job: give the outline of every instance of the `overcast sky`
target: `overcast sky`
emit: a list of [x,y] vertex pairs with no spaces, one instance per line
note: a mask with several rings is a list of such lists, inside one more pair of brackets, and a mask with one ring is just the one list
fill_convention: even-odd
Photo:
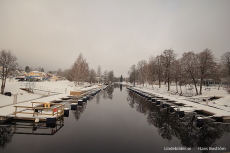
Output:
[[90,68],[97,69],[97,65],[101,65],[102,70],[113,70],[116,76],[127,76],[128,69],[134,64],[141,60],[148,60],[151,55],[154,56],[160,55],[166,49],[172,48],[180,57],[183,52],[193,51],[197,53],[202,51],[206,48],[210,48],[218,59],[224,53],[230,51],[230,0],[183,0],[179,1],[175,0],[160,0],[156,1],[152,0],[10,0],[0,0],[0,50],[10,50],[17,56],[19,65],[24,69],[27,65],[34,68],[43,67],[46,71],[70,68],[81,52],[88,63]]

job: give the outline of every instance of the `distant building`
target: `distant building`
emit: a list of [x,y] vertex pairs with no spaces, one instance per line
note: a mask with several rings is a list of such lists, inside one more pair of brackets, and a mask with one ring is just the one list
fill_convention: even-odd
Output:
[[58,81],[60,79],[56,76],[54,76],[50,78],[50,81]]
[[32,72],[29,72],[27,76],[31,78],[33,78],[38,81],[41,80],[39,81],[44,80],[45,76],[46,78],[46,73],[44,72],[34,71],[30,71]]
[[28,73],[28,76],[34,76],[41,77],[45,77],[46,75],[46,73],[44,72],[34,71],[32,71]]

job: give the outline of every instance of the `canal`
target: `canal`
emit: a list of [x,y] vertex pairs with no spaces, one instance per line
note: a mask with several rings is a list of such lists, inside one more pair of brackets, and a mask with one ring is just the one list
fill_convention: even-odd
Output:
[[[119,85],[110,85],[107,89],[102,91],[81,106],[78,106],[76,110],[70,110],[69,117],[65,117],[54,127],[48,127],[43,123],[35,124],[24,122],[12,122],[6,125],[0,125],[0,153],[13,153],[17,152],[24,153],[48,153],[52,152],[57,153],[109,153],[143,153],[154,152],[158,153],[163,152],[230,152],[229,144],[230,136],[230,124],[216,123],[211,122],[201,127],[197,127],[195,118],[196,114],[192,113],[188,114],[181,118],[175,113],[170,113],[169,109],[164,109],[158,106],[126,89],[126,87]],[[65,101],[65,107],[70,107],[70,101]],[[210,151],[210,149],[217,149],[220,151]],[[175,151],[169,149],[180,149]]]

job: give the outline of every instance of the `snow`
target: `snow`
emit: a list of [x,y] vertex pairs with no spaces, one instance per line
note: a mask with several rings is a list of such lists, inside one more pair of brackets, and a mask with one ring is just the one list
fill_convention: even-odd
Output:
[[[176,91],[176,87],[175,86],[171,86],[171,91],[169,92],[167,91],[167,87],[163,85],[160,89],[157,85],[150,86],[152,85],[143,86],[137,85],[138,86],[132,88],[140,90],[146,92],[167,98],[171,100],[177,101],[178,103],[182,103],[186,105],[186,107],[183,107],[179,109],[186,111],[199,110],[204,110],[212,113],[216,116],[230,116],[230,96],[225,89],[221,87],[219,91],[217,87],[209,87],[211,91],[207,90],[203,90],[203,95],[195,96],[190,97],[180,96],[177,94],[170,94]],[[221,98],[206,102],[207,101],[203,101],[203,99],[207,99],[214,96],[217,97],[221,97]],[[185,92],[186,89],[184,88],[183,92]],[[191,92],[195,93],[195,90]]]
[[[85,82],[84,86],[79,86],[75,87],[73,82],[66,81],[44,82],[36,82],[35,84],[35,88],[38,87],[44,87],[47,89],[56,89],[56,91],[61,91],[62,89],[63,93],[57,93],[51,92],[50,96],[48,96],[48,90],[34,90],[34,93],[29,93],[26,91],[20,89],[25,83],[18,82],[15,80],[11,81],[7,79],[6,85],[5,92],[9,92],[13,93],[11,97],[3,95],[0,94],[0,116],[7,116],[11,114],[15,111],[15,107],[13,106],[27,106],[31,107],[32,106],[31,102],[44,102],[48,103],[55,100],[60,100],[65,97],[69,96],[70,91],[79,90],[86,90],[94,89],[99,87],[100,86],[96,85],[89,87],[85,87],[90,85],[86,83]],[[17,95],[17,104],[13,104],[14,100],[14,95]],[[17,110],[22,110],[22,108],[21,108]]]

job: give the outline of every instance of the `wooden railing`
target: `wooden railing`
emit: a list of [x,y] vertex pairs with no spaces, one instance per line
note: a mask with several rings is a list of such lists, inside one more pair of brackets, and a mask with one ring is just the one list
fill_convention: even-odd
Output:
[[[52,106],[50,107],[34,106],[34,104],[39,104],[43,105],[47,103],[41,102],[30,102],[32,103],[32,107],[24,106],[13,106],[15,107],[15,111],[13,112],[15,116],[19,113],[22,114],[33,114],[33,118],[36,115],[47,115],[54,116],[56,115],[58,117],[63,115],[64,113],[64,104],[50,103],[48,103]],[[18,108],[24,108],[23,110],[19,111],[18,112]],[[32,112],[24,112],[27,110],[32,110]],[[44,113],[43,111],[44,109]]]

